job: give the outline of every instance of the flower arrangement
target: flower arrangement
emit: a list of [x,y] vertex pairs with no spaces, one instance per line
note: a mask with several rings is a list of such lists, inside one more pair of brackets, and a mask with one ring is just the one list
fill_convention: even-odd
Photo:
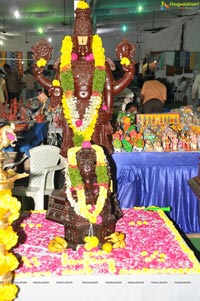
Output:
[[13,271],[17,268],[19,263],[18,262],[17,258],[11,253],[8,253],[7,251],[6,255],[0,254],[0,276],[1,276],[9,272],[9,271]]
[[40,58],[36,63],[37,67],[42,67],[46,66],[47,62],[44,58]]
[[[102,221],[101,213],[104,207],[107,196],[107,191],[109,187],[109,179],[106,160],[103,149],[97,145],[91,145],[90,141],[91,141],[98,116],[99,109],[107,110],[107,106],[102,103],[102,95],[106,78],[105,56],[101,38],[97,35],[93,35],[91,48],[92,52],[80,58],[88,62],[93,62],[94,66],[94,71],[92,85],[92,90],[88,105],[82,117],[81,118],[77,106],[78,99],[74,95],[75,90],[72,66],[75,61],[79,59],[77,54],[73,48],[73,43],[70,36],[65,36],[62,42],[60,68],[60,80],[63,91],[62,102],[63,112],[66,120],[73,133],[73,138],[74,146],[68,150],[68,160],[66,168],[66,194],[68,199],[76,214],[88,220],[89,221],[91,230],[90,237],[85,240],[85,247],[88,251],[98,245],[98,238],[93,236],[92,224],[100,224]],[[95,184],[98,194],[96,204],[92,206],[86,203],[86,194],[84,184],[77,163],[76,153],[82,148],[91,147],[96,153],[96,165],[95,170],[97,181]],[[85,1],[79,1],[77,7],[79,9],[88,9],[89,7]],[[76,193],[76,198],[75,200],[72,194],[74,190]]]
[[7,213],[8,217],[8,223],[11,224],[14,220],[18,219],[19,215],[19,211],[21,206],[20,202],[14,197],[11,195],[11,191],[9,190],[3,190],[5,191],[0,191],[0,213],[1,211],[0,219],[3,218],[2,214],[4,211],[4,217]]
[[10,278],[5,281],[3,280],[0,286],[0,301],[11,301],[15,299],[18,289],[16,285],[10,283],[11,279],[11,272],[15,270],[18,266],[18,260],[14,254],[7,252],[17,244],[18,236],[11,225],[14,220],[18,219],[19,215],[19,211],[21,206],[20,202],[14,197],[12,197],[11,190],[2,190],[0,193],[0,252],[0,277],[3,279]]
[[127,57],[123,57],[120,62],[121,65],[124,65],[129,66],[130,65],[130,61]]
[[7,284],[3,285],[0,285],[0,301],[9,301],[14,300],[18,290],[16,286],[13,284]]
[[0,229],[0,244],[4,245],[6,246],[6,250],[8,250],[15,246],[17,242],[18,238],[17,234],[14,231],[12,226],[8,226],[8,227],[4,229]]
[[84,1],[79,1],[77,5],[77,8],[80,9],[85,9],[89,8],[88,4]]
[[[103,149],[97,145],[91,145],[90,141],[92,137],[98,116],[98,111],[101,106],[103,110],[107,110],[107,106],[102,103],[102,95],[106,78],[104,49],[102,46],[102,39],[97,35],[93,35],[92,44],[92,52],[87,54],[84,58],[86,62],[94,62],[94,70],[92,86],[92,91],[87,108],[86,108],[82,118],[81,118],[77,108],[77,103],[78,99],[74,96],[74,81],[72,67],[73,62],[78,61],[78,56],[73,49],[73,44],[70,36],[65,36],[65,37],[62,43],[61,53],[60,72],[61,84],[63,91],[62,103],[64,115],[73,133],[74,146],[68,150],[68,162],[66,168],[66,191],[67,197],[76,214],[88,220],[91,225],[97,223],[97,224],[102,222],[102,218],[100,214],[104,207],[109,183],[109,179],[106,160]],[[80,171],[77,165],[76,153],[82,148],[91,147],[96,153],[96,165],[95,170],[97,181],[95,184],[98,194],[97,200],[95,205],[87,205],[86,200],[86,195],[83,180],[81,176]],[[88,250],[98,245],[98,239],[91,234],[91,239],[87,237],[85,247]],[[85,9],[89,8],[88,4],[84,1],[79,1],[77,7],[79,9]],[[76,192],[76,198],[75,200],[72,194],[72,190]]]
[[[105,156],[103,150],[100,146],[96,145],[91,145],[87,142],[87,148],[89,145],[96,151],[96,168],[97,182],[96,184],[99,188],[99,194],[97,200],[96,205],[92,206],[86,204],[86,199],[83,181],[78,168],[77,167],[77,161],[76,156],[77,152],[82,148],[80,147],[73,147],[68,150],[68,165],[66,169],[66,191],[68,199],[71,205],[74,209],[76,213],[84,218],[88,219],[88,221],[92,224],[96,223],[101,222],[101,218],[99,214],[100,214],[103,209],[107,195],[108,185],[109,179],[106,162]],[[73,198],[72,193],[73,190],[76,190],[78,202]]]
[[61,77],[61,85],[63,89],[63,95],[62,102],[64,114],[67,121],[69,125],[72,129],[74,136],[74,144],[80,146],[83,141],[90,141],[92,136],[98,115],[98,110],[102,103],[102,92],[104,87],[105,81],[105,59],[104,50],[101,39],[98,35],[94,35],[92,45],[92,53],[88,54],[85,58],[85,60],[90,61],[94,60],[95,67],[92,88],[92,92],[89,103],[82,120],[80,117],[76,107],[77,99],[74,95],[74,82],[73,75],[71,67],[71,62],[77,59],[76,53],[72,53],[73,44],[70,36],[66,36],[62,42],[60,71]]
[[60,83],[59,80],[53,80],[52,85],[55,86],[60,87]]

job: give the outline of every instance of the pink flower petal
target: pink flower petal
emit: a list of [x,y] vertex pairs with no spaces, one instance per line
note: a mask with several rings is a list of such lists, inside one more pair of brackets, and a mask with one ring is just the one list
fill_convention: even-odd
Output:
[[82,124],[82,119],[81,121],[80,119],[75,122],[75,123],[77,127],[80,127]]

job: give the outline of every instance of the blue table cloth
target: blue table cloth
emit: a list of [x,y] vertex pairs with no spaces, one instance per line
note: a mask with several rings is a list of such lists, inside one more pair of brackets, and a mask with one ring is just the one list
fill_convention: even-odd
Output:
[[154,206],[163,207],[170,206],[171,210],[169,216],[181,230],[187,233],[200,233],[199,203],[195,195],[190,188],[188,184],[188,180],[198,175],[198,168],[200,153],[198,152],[172,152],[168,153],[162,152],[135,152],[131,153],[116,153],[112,155],[112,157],[116,166],[116,178],[118,197],[122,208],[129,208],[135,206]]
[[28,130],[26,130],[21,133],[20,134],[20,139],[16,142],[16,146],[14,147],[9,147],[4,149],[4,151],[11,152],[16,152],[27,153],[25,154],[29,157],[30,156],[29,151],[32,148],[41,144],[41,142],[45,141],[47,139],[48,129],[48,123],[46,122],[44,123],[36,123]]

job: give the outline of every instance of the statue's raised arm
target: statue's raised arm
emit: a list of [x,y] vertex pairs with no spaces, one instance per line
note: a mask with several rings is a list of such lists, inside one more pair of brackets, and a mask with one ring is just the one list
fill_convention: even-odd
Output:
[[62,89],[58,83],[60,75],[59,70],[59,65],[60,61],[58,58],[54,64],[54,68],[56,71],[55,76],[55,80],[58,80],[54,82],[49,79],[50,78],[45,77],[44,72],[45,67],[49,62],[51,60],[53,49],[52,47],[46,40],[42,39],[31,48],[33,55],[34,63],[33,67],[33,71],[36,81],[40,84],[42,88],[48,91],[48,96],[50,97],[51,101],[51,105],[54,107],[58,105],[61,101],[63,92],[62,93]]
[[117,45],[116,50],[116,57],[119,59],[122,66],[122,68],[124,72],[124,76],[118,80],[114,82],[113,89],[114,94],[117,94],[127,87],[134,78],[135,70],[135,64],[132,60],[135,55],[135,48],[134,44],[130,43],[127,39],[124,39],[122,42]]

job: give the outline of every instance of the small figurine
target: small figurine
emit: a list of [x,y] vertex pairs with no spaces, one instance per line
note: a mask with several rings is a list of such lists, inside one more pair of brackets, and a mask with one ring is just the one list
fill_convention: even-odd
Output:
[[192,151],[197,151],[198,147],[198,139],[196,134],[195,133],[191,133],[190,138],[191,142],[190,146]]
[[113,142],[113,147],[115,152],[121,152],[122,148],[122,143],[120,139],[120,135],[117,131],[112,137],[113,137],[113,141],[112,144]]
[[170,150],[170,138],[169,140],[168,136],[165,137],[164,146],[165,144],[164,150],[165,152],[169,152]]
[[135,142],[134,149],[138,151],[142,151],[144,147],[144,141],[142,133],[139,132],[137,135]]
[[167,137],[166,133],[163,133],[162,138],[162,144],[164,151],[166,147],[166,141]]
[[153,147],[152,143],[148,138],[145,142],[144,149],[144,151],[149,152],[153,151]]
[[137,135],[137,130],[136,132],[135,128],[134,128],[130,130],[129,134],[131,138],[131,144],[134,146]]
[[182,133],[180,137],[180,141],[182,145],[182,149],[183,151],[186,150],[186,138],[184,133]]
[[126,152],[131,152],[133,148],[132,144],[131,143],[131,138],[129,134],[126,134],[124,138],[123,140],[122,138],[122,143],[124,148]]
[[124,116],[122,120],[123,124],[123,128],[125,133],[126,133],[131,125],[131,121],[129,117],[128,116]]
[[23,121],[28,121],[30,118],[29,114],[30,112],[26,107],[22,106],[21,105],[19,113],[20,117],[20,120]]
[[185,143],[186,147],[186,151],[190,151],[191,147],[190,146],[191,141],[189,136],[187,134],[186,137],[186,145]]
[[154,151],[157,152],[163,152],[163,148],[162,145],[161,140],[157,139],[154,144]]
[[173,151],[177,151],[178,149],[178,139],[176,134],[174,133],[171,139],[171,141],[172,147],[171,147]]
[[1,128],[0,129],[0,150],[1,152],[2,148],[10,146],[14,147],[17,140],[16,135],[14,131],[15,130],[15,126],[12,122],[10,125],[7,125]]

